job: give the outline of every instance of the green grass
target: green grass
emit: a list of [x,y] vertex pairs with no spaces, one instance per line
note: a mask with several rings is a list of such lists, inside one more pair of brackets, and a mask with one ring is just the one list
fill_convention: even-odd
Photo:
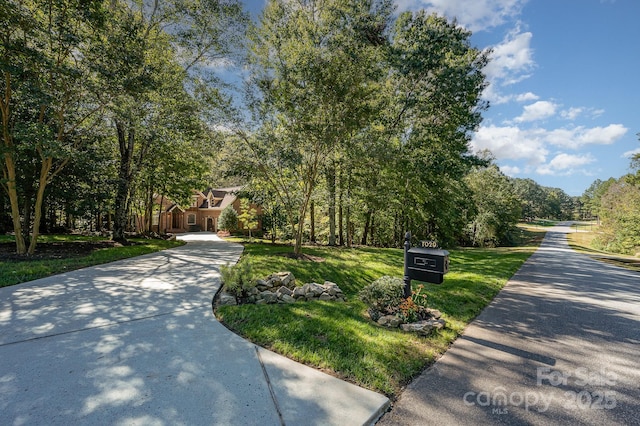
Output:
[[572,249],[581,253],[589,255],[595,259],[634,271],[640,271],[640,261],[637,257],[618,254],[604,251],[594,248],[593,240],[597,237],[599,228],[591,223],[586,225],[581,225],[579,229],[587,232],[572,232],[566,235],[569,245]]
[[[154,252],[181,245],[185,243],[178,241],[150,240],[142,239],[133,239],[136,245],[98,249],[84,256],[56,259],[30,259],[17,261],[13,260],[0,260],[0,287],[8,286],[86,267],[101,264]],[[45,244],[49,242],[94,241],[107,240],[100,237],[88,237],[73,235],[47,235],[41,237],[39,244]],[[12,242],[13,238],[1,237],[0,242]]]
[[347,297],[347,303],[323,302],[299,302],[287,305],[249,305],[220,307],[216,312],[225,325],[251,341],[295,360],[318,368],[360,385],[395,398],[402,387],[445,351],[466,326],[492,299],[535,249],[535,245],[516,248],[450,250],[450,271],[441,285],[425,284],[430,307],[439,309],[447,323],[446,328],[426,337],[380,327],[365,316],[366,306],[356,298],[359,290],[382,275],[403,276],[403,252],[399,249],[363,248],[350,249],[332,248],[304,248],[305,254],[324,258],[323,262],[299,261],[281,255],[293,251],[290,246],[256,243],[245,245],[245,256],[249,255],[258,277],[285,270],[293,272],[298,283],[332,281],[339,285]]

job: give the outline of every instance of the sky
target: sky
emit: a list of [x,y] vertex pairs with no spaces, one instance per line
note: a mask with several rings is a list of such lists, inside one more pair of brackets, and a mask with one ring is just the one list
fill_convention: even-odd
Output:
[[[423,9],[457,20],[458,24],[472,31],[471,43],[479,49],[491,49],[491,60],[485,70],[489,85],[482,96],[490,105],[478,130],[473,136],[470,147],[474,150],[490,149],[503,173],[513,177],[530,178],[544,186],[563,189],[570,196],[579,196],[597,179],[619,178],[630,171],[630,155],[640,152],[640,62],[640,0],[395,0],[398,12]],[[265,4],[265,0],[245,0],[248,9],[255,14]]]

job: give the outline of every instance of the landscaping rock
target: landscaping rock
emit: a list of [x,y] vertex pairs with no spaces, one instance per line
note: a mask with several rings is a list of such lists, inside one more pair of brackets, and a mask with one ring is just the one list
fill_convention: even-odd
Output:
[[403,324],[400,327],[402,330],[416,333],[419,335],[426,336],[430,334],[433,329],[440,329],[444,327],[444,320],[423,320],[415,323]]
[[267,290],[260,293],[260,298],[265,301],[265,303],[271,304],[273,303],[277,303],[278,299],[278,297],[276,293]]
[[323,293],[325,292],[325,288],[319,284],[317,283],[310,283],[308,289],[307,296],[307,298],[309,293],[310,293],[314,294],[312,295],[318,297]]
[[272,283],[268,283],[266,280],[258,279],[256,282],[256,287],[259,291],[263,291],[273,287]]
[[283,286],[284,287],[279,287],[277,291],[276,292],[279,296],[282,295],[286,295],[291,296],[293,293],[293,291],[288,288]]
[[431,316],[432,317],[435,319],[439,319],[441,316],[442,315],[440,311],[436,309],[428,308],[427,310]]
[[402,322],[402,320],[398,317],[394,315],[387,315],[379,318],[377,322],[379,325],[391,328],[395,328],[399,327]]
[[285,303],[295,303],[296,301],[296,299],[291,296],[285,294],[283,295],[282,295],[280,299]]
[[319,296],[319,300],[324,301],[331,301],[336,299],[335,296],[329,295],[331,294],[323,293]]
[[224,292],[220,294],[219,301],[219,305],[222,306],[226,306],[237,305],[237,302],[236,297],[230,294]]
[[[345,302],[344,294],[337,284],[332,282],[326,281],[322,285],[317,283],[308,283],[298,287],[296,283],[294,275],[290,272],[279,272],[270,275],[264,279],[260,279],[256,280],[256,286],[248,291],[246,297],[241,300],[240,303],[270,304],[275,303],[292,303],[296,301],[312,301],[316,300]],[[225,303],[230,304],[233,302],[229,299],[225,299]],[[239,302],[234,298],[236,304]]]

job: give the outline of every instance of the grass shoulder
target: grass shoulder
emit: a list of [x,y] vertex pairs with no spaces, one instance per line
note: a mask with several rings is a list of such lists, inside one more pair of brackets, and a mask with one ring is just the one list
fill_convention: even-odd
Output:
[[403,276],[403,253],[401,249],[361,247],[352,249],[329,247],[306,247],[304,251],[311,260],[302,261],[291,258],[292,246],[261,243],[245,243],[244,256],[250,256],[255,275],[259,277],[280,271],[292,271],[298,283],[331,281],[338,284],[347,297],[347,302],[297,302],[293,304],[225,306],[217,309],[218,318],[228,327],[254,343],[362,386],[395,398],[402,388],[443,353],[471,320],[477,316],[535,250],[536,244],[510,248],[450,250],[450,271],[441,285],[425,284],[423,291],[427,293],[429,307],[440,310],[447,324],[445,328],[425,337],[381,327],[366,317],[366,306],[358,298],[358,291],[383,275]]
[[146,254],[182,245],[182,241],[170,241],[151,239],[132,239],[133,245],[123,246],[101,237],[88,237],[76,235],[46,235],[41,237],[34,256],[16,256],[14,242],[12,237],[4,236],[0,239],[0,287],[8,286],[82,268]]
[[589,256],[597,260],[601,261],[635,271],[640,271],[640,259],[637,257],[623,255],[599,250],[595,248],[594,240],[597,238],[599,231],[599,226],[591,224],[580,224],[574,228],[576,232],[571,232],[567,234],[567,240],[571,248],[576,251]]

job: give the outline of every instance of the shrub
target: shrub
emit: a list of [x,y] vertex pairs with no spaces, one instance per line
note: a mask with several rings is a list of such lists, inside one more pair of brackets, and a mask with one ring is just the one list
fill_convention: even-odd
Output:
[[223,283],[227,292],[239,298],[248,296],[249,291],[257,285],[253,275],[251,262],[248,256],[245,256],[236,264],[232,266],[227,265],[221,266],[220,270]]
[[218,220],[218,226],[221,230],[228,231],[232,232],[236,230],[238,226],[238,215],[234,208],[230,204],[222,211]]
[[404,300],[404,283],[402,278],[386,276],[383,276],[362,289],[359,294],[360,299],[368,306],[371,318],[375,321],[381,316],[395,314],[398,310],[400,305]]

